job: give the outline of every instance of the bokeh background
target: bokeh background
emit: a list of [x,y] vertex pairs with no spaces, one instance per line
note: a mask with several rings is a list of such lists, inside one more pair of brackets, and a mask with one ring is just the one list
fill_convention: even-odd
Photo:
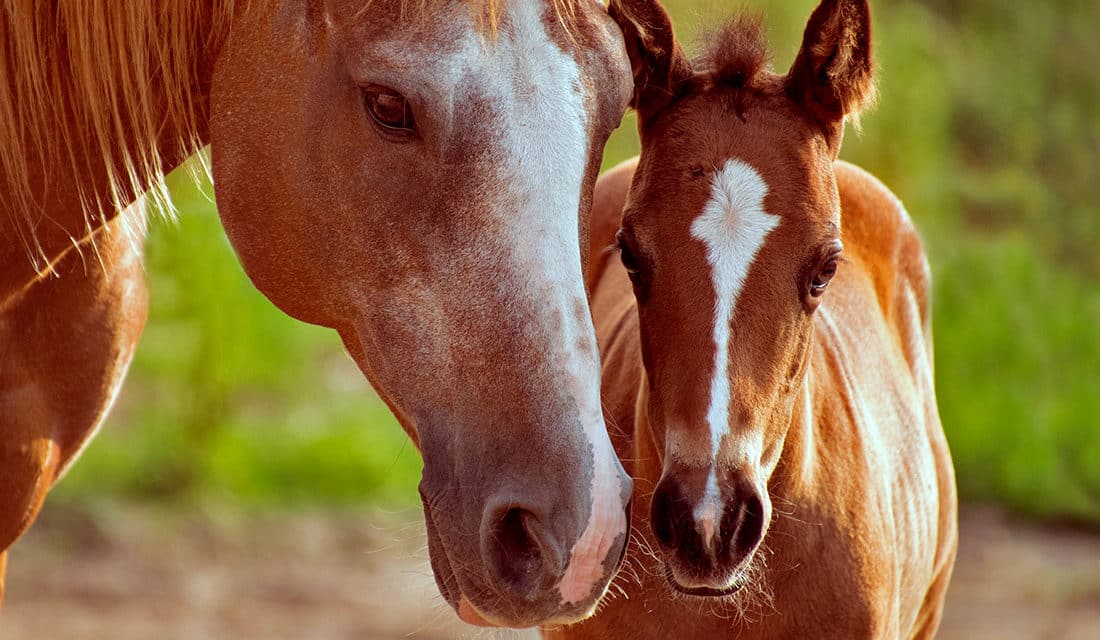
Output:
[[[1,637],[132,637],[149,637],[300,637],[457,637],[475,632],[453,623],[431,586],[417,510],[418,453],[346,356],[333,332],[295,322],[275,309],[247,282],[220,228],[210,188],[179,171],[168,180],[180,214],[175,222],[156,215],[146,248],[152,314],[126,386],[105,428],[53,494],[40,524],[14,551]],[[922,233],[933,265],[937,386],[941,416],[952,447],[963,506],[963,552],[943,637],[1100,637],[1100,537],[1100,450],[1100,119],[1100,3],[1090,0],[1029,3],[988,0],[877,0],[873,5],[880,100],[862,119],[862,133],[849,130],[841,155],[875,173],[902,198]],[[744,5],[767,12],[776,69],[789,66],[814,0],[752,0]],[[706,0],[667,0],[682,39],[689,44],[737,5]],[[607,146],[605,168],[638,152],[632,115]]]

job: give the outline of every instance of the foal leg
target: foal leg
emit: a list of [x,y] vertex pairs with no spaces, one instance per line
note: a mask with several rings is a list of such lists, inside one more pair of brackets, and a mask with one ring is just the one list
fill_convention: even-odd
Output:
[[135,207],[115,219],[61,259],[55,267],[57,276],[46,276],[10,300],[0,316],[0,554],[7,550],[35,519],[51,486],[102,422],[115,397],[134,352],[147,315],[147,297],[139,249],[141,239],[131,240],[127,232],[142,233],[145,214]]

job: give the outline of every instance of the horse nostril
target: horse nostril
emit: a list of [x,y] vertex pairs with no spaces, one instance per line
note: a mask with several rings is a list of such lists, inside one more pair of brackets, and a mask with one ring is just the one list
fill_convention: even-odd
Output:
[[542,591],[560,572],[551,543],[550,535],[531,511],[518,507],[509,507],[496,517],[492,525],[488,528],[485,549],[487,564],[497,581],[506,585],[515,593],[533,597]]

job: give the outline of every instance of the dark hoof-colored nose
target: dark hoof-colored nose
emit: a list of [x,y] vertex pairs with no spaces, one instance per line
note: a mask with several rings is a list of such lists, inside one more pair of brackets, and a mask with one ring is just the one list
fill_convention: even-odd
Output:
[[703,497],[688,497],[679,483],[671,476],[667,476],[658,485],[652,499],[651,510],[651,521],[654,534],[665,551],[674,554],[677,559],[704,575],[728,570],[737,566],[756,549],[764,534],[765,524],[764,506],[756,490],[744,484],[731,492],[724,490],[718,504],[701,504]]
[[562,572],[562,550],[550,531],[533,512],[522,507],[510,505],[488,510],[482,528],[482,549],[487,567],[495,581],[507,587],[511,593],[526,599],[535,600],[542,596]]

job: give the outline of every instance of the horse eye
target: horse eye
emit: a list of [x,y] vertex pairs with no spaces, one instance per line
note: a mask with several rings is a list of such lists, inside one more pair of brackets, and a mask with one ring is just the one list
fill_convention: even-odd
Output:
[[370,86],[364,90],[364,102],[366,110],[374,123],[385,133],[393,135],[409,135],[415,131],[415,123],[410,105],[407,100],[402,94],[387,88],[379,86]]
[[838,266],[838,262],[836,257],[832,257],[821,267],[811,282],[809,292],[812,297],[820,297],[824,292],[830,282],[836,274]]

